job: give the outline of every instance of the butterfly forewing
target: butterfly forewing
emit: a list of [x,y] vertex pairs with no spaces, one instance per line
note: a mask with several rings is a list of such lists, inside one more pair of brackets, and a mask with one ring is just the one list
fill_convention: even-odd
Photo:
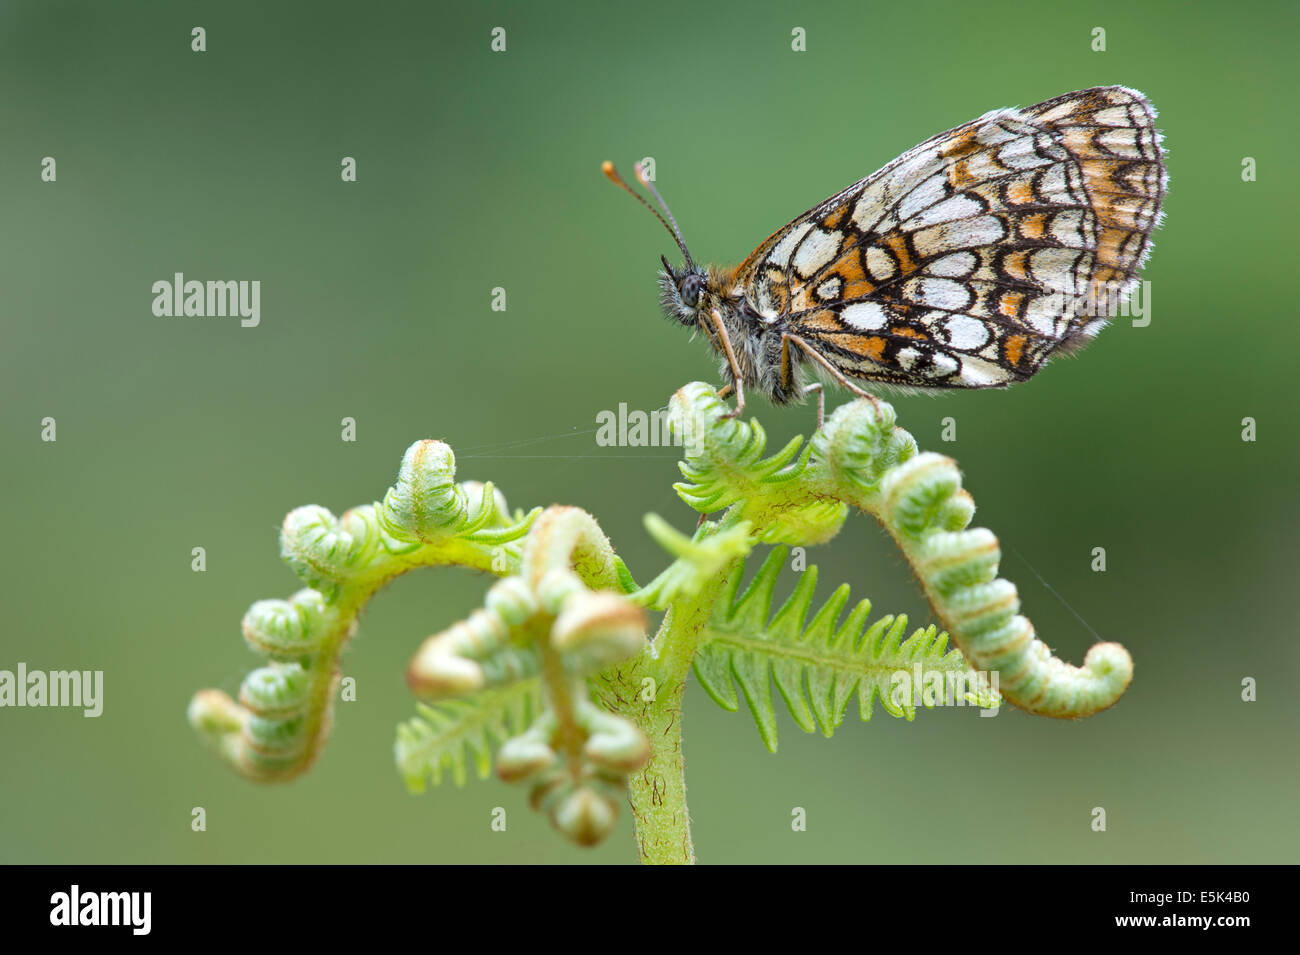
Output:
[[1003,386],[1030,377],[1054,351],[1085,342],[1130,294],[1161,212],[1166,177],[1152,107],[1140,94],[1117,86],[1071,93],[1022,110],[999,110],[929,140],[775,232],[735,271],[735,287],[765,321],[779,321],[850,377],[916,387],[974,388]]

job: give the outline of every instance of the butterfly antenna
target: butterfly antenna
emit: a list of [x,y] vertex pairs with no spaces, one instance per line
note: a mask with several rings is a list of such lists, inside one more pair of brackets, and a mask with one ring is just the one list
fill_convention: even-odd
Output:
[[686,258],[687,264],[693,266],[692,262],[679,226],[669,207],[653,183],[645,174],[644,167],[640,162],[634,165],[634,172],[639,181],[653,196],[661,207],[671,225],[674,237]]
[[602,172],[608,179],[621,188],[652,212],[674,239],[684,256],[688,268],[694,269],[695,265],[682,236],[676,221],[668,207],[653,185],[646,177],[640,162],[633,167],[639,182],[646,187],[663,208],[666,218],[639,194],[632,189],[619,175],[612,162],[606,160],[602,165]]

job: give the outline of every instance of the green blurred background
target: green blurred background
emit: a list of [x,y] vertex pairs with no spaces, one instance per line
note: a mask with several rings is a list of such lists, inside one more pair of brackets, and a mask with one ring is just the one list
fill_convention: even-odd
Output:
[[[695,4],[642,4],[6,4],[0,11],[0,245],[5,532],[0,667],[104,669],[105,715],[50,709],[0,710],[0,862],[627,862],[636,859],[629,819],[596,851],[569,847],[514,789],[492,779],[408,796],[392,764],[394,726],[414,713],[401,674],[417,642],[477,606],[488,581],[462,570],[409,575],[375,599],[343,661],[360,699],[339,706],[334,735],[315,769],[293,784],[266,788],[239,779],[206,750],[184,721],[190,694],[207,685],[233,692],[258,659],[240,640],[238,620],[253,599],[290,594],[298,582],[278,560],[277,525],[290,507],[315,501],[336,511],[381,497],[411,441],[438,436],[458,450],[461,477],[494,479],[515,506],[569,502],[592,510],[642,580],[665,560],[640,523],[652,510],[687,530],[695,520],[669,489],[678,474],[670,450],[597,448],[592,431],[600,409],[657,408],[685,381],[716,381],[715,361],[657,313],[654,272],[669,237],[599,176],[599,161],[656,157],[659,181],[698,257],[736,262],[781,223],[934,133],[989,111],[1103,83],[1136,86],[1157,104],[1169,151],[1168,216],[1148,268],[1153,322],[1140,329],[1121,319],[1082,354],[1007,392],[896,398],[900,421],[927,448],[956,456],[1042,638],[1076,664],[1095,638],[1037,578],[1029,564],[1102,636],[1128,645],[1137,677],[1119,707],[1079,724],[953,709],[844,725],[833,740],[802,734],[783,712],[780,754],[767,755],[747,713],[725,714],[692,685],[685,712],[689,797],[702,862],[1277,862],[1297,860],[1296,515],[1294,236],[1300,205],[1294,183],[1295,4]],[[878,607],[928,621],[929,611],[898,552],[873,523],[854,518],[832,545],[810,552],[825,586],[847,579]],[[153,317],[151,284],[179,270],[196,279],[260,279],[262,323]],[[750,407],[777,441],[810,429],[811,406],[777,410],[756,397]],[[340,182],[341,157],[357,157],[359,181]],[[42,417],[58,419],[58,443],[38,440]],[[490,831],[491,807],[508,809],[508,832]],[[191,807],[207,808],[208,832],[190,831]],[[808,809],[808,832],[791,832],[791,807]],[[1259,702],[1240,701],[1242,678],[1259,680]],[[207,548],[208,572],[191,572],[191,547]],[[57,159],[57,183],[39,181],[43,156]],[[1108,832],[1090,831],[1092,807],[1108,810]],[[190,52],[194,25],[206,27],[208,52]],[[957,419],[957,442],[940,442],[942,417]],[[1257,158],[1258,182],[1241,181],[1242,157]],[[340,441],[342,417],[358,420],[358,441]],[[489,51],[494,26],[507,28],[507,52]],[[1095,546],[1107,548],[1108,572],[1089,571]],[[807,30],[808,52],[790,51],[793,27]],[[1258,421],[1258,441],[1240,440],[1245,416]],[[1107,29],[1107,52],[1090,50],[1095,26]],[[507,289],[508,311],[489,309],[496,286]]]

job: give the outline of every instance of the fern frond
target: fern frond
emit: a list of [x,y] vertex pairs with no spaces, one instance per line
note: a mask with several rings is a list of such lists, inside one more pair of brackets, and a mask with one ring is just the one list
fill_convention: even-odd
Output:
[[492,748],[521,733],[536,719],[543,706],[541,678],[531,678],[484,691],[465,698],[445,700],[435,705],[418,704],[418,716],[398,726],[394,750],[397,767],[412,794],[425,791],[427,780],[436,786],[441,783],[444,770],[449,770],[456,786],[463,786],[468,778],[468,769],[472,760],[478,779],[486,778],[490,771]]
[[751,525],[746,521],[739,521],[723,529],[709,523],[698,527],[693,537],[687,537],[655,514],[647,514],[644,521],[647,530],[658,543],[676,559],[654,580],[643,589],[632,595],[632,600],[642,606],[663,610],[675,601],[695,596],[701,588],[737,558],[744,558],[752,548],[750,540]]
[[798,477],[807,467],[812,445],[805,446],[800,454],[803,438],[797,436],[769,458],[763,457],[767,442],[765,431],[757,421],[746,421],[720,416],[725,406],[712,389],[701,383],[694,383],[679,390],[670,402],[670,420],[675,433],[682,437],[685,454],[679,467],[686,481],[675,484],[674,488],[685,503],[701,513],[710,513],[753,498],[767,485],[779,485]]
[[[770,752],[778,748],[774,683],[798,727],[831,736],[857,697],[859,717],[869,721],[877,698],[887,713],[912,720],[917,706],[970,705],[996,710],[1003,698],[1029,712],[1068,719],[1091,715],[1119,700],[1132,676],[1132,660],[1120,644],[1098,643],[1078,668],[1055,658],[1022,614],[1015,586],[997,576],[1002,551],[993,532],[970,526],[976,508],[952,459],[921,452],[885,402],[858,399],[836,409],[806,444],[798,437],[766,457],[767,436],[757,421],[735,419],[713,389],[697,381],[680,389],[670,401],[670,421],[684,444],[678,496],[706,517],[689,536],[650,514],[645,527],[674,561],[641,588],[591,514],[573,506],[511,511],[493,484],[455,480],[455,455],[441,441],[420,441],[407,450],[395,484],[381,500],[335,515],[320,506],[299,507],[287,516],[281,534],[282,555],[307,586],[285,600],[258,600],[243,618],[244,639],[269,662],[246,678],[237,701],[214,689],[194,695],[188,719],[228,763],[253,780],[289,780],[313,764],[329,734],[340,676],[338,660],[367,601],[390,580],[417,567],[464,566],[497,576],[480,609],[424,640],[407,669],[408,686],[434,703],[398,728],[394,751],[399,771],[413,793],[449,775],[460,786],[473,771],[529,786],[530,802],[575,843],[591,846],[612,832],[626,791],[631,798],[642,857],[649,862],[693,862],[682,768],[680,700],[688,668],[718,705],[735,712],[743,697]],[[805,570],[789,598],[774,610],[773,594],[790,545],[824,544],[841,530],[850,507],[878,519],[905,555],[942,626],[911,629],[904,614],[871,619],[872,607],[842,584],[814,611],[817,567]],[[746,558],[759,543],[777,545],[741,592]],[[664,612],[654,640],[646,639],[647,607]]]
[[807,545],[823,543],[838,534],[847,516],[847,505],[833,495],[815,497],[808,494],[803,480],[809,471],[814,445],[796,437],[772,456],[763,458],[767,436],[758,421],[734,419],[724,414],[725,408],[713,389],[696,382],[680,388],[670,401],[670,421],[683,439],[684,456],[678,467],[687,480],[673,486],[685,504],[705,514],[728,507],[730,520],[747,519],[755,528],[758,541]]
[[[243,635],[252,648],[277,664],[299,664],[292,704],[247,691],[237,702],[218,690],[201,691],[190,701],[189,721],[239,773],[260,781],[289,780],[313,765],[329,734],[339,673],[338,660],[367,601],[390,580],[419,567],[459,565],[504,576],[519,570],[523,542],[542,510],[509,512],[504,496],[490,483],[455,481],[455,454],[442,442],[424,439],[407,448],[395,483],[380,502],[361,505],[336,516],[325,508],[309,504],[287,514],[281,532],[281,556],[307,586],[287,600],[263,600],[252,604],[243,621]],[[510,674],[509,660],[487,664],[502,663],[498,670]],[[515,670],[527,671],[530,661],[523,658]],[[254,680],[274,671],[274,667],[256,672]]]
[[[741,596],[734,597],[741,574],[735,575],[709,625],[693,665],[702,688],[724,709],[738,710],[737,683],[769,751],[777,751],[777,727],[771,685],[774,681],[796,723],[806,732],[820,731],[828,738],[842,722],[855,693],[862,721],[870,720],[876,698],[892,716],[914,719],[917,695],[910,688],[931,685],[937,679],[954,688],[957,704],[996,705],[996,696],[987,691],[971,692],[981,680],[956,649],[948,650],[948,637],[933,626],[916,629],[907,639],[907,615],[885,615],[867,627],[872,604],[863,599],[839,622],[850,595],[849,585],[841,585],[805,626],[817,581],[817,567],[808,567],[788,600],[772,616],[773,591],[786,556],[786,547],[774,548]],[[932,695],[920,695],[921,704],[928,708],[938,703]],[[904,683],[908,692],[895,692]]]
[[908,559],[936,613],[968,658],[982,669],[1000,673],[1002,694],[1015,706],[1038,715],[1069,719],[1085,717],[1113,705],[1126,690],[1133,676],[1133,662],[1126,648],[1115,642],[1099,642],[1090,648],[1080,668],[1056,658],[1022,614],[1016,586],[998,575],[1001,552],[997,537],[988,529],[968,527],[976,508],[953,459],[917,450],[914,438],[894,425],[894,411],[887,405],[857,401],[838,408],[813,439],[815,453],[809,477],[880,520]]

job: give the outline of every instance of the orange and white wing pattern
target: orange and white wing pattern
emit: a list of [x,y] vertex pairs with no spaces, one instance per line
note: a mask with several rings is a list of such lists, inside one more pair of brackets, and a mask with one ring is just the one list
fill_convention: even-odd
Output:
[[784,227],[761,245],[734,273],[734,288],[760,316],[804,340],[849,377],[921,388],[980,388],[1004,386],[1031,377],[1054,352],[1080,345],[1094,335],[1134,288],[1161,213],[1166,177],[1154,110],[1142,94],[1121,86],[1072,92],[1028,108],[998,110],[927,141]]

